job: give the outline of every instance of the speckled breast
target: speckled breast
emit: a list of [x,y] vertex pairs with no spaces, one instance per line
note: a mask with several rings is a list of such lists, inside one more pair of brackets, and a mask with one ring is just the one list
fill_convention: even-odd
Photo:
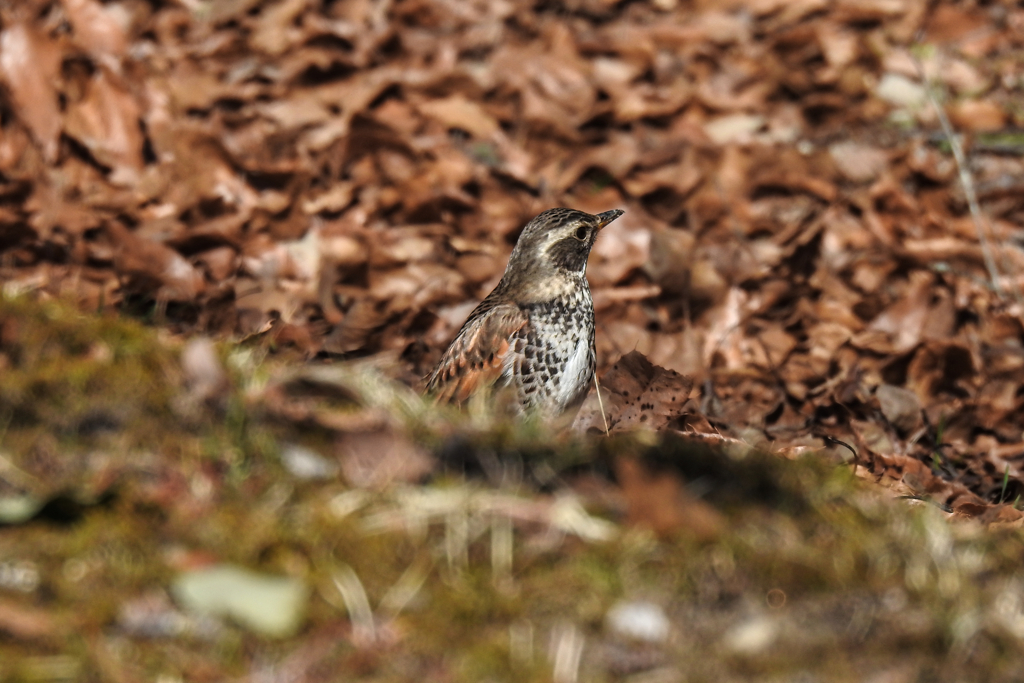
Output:
[[588,288],[570,297],[523,306],[529,318],[529,323],[515,339],[514,348],[515,364],[511,379],[518,391],[520,401],[526,409],[560,414],[583,398],[588,390],[595,370],[594,327],[593,302]]

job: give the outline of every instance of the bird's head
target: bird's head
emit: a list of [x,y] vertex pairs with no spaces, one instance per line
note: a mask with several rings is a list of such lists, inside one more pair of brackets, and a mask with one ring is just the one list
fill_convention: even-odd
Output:
[[529,222],[523,230],[511,255],[506,275],[517,272],[527,277],[541,277],[558,274],[584,274],[588,258],[599,231],[622,214],[622,210],[611,210],[594,215],[568,208],[555,208],[543,212]]

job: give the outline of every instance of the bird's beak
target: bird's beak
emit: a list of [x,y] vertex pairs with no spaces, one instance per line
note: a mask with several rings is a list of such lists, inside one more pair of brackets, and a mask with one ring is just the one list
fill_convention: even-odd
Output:
[[616,209],[600,213],[596,215],[599,220],[597,227],[599,231],[623,214],[623,210]]

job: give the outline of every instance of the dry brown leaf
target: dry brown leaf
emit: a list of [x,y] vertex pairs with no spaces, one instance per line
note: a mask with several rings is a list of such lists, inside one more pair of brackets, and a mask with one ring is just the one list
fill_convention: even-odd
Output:
[[717,356],[723,361],[726,368],[741,368],[744,362],[743,348],[745,341],[740,326],[747,314],[750,304],[748,295],[741,289],[734,287],[729,289],[725,298],[709,312],[706,322],[707,335],[703,355],[706,363],[710,365]]
[[224,246],[215,248],[202,252],[196,256],[196,263],[204,266],[209,280],[215,282],[223,282],[236,273],[238,266],[238,259],[236,251],[231,247]]
[[32,133],[46,160],[51,163],[57,158],[58,141],[62,128],[62,117],[58,105],[58,96],[55,89],[61,61],[61,52],[56,42],[38,32],[27,23],[17,22],[7,26],[0,35],[0,71],[10,91],[23,123]]
[[625,215],[602,230],[595,244],[588,268],[588,276],[593,286],[597,287],[618,284],[629,274],[647,263],[650,256],[651,233],[646,227],[642,217],[638,213],[635,218],[628,210]]
[[829,153],[842,175],[852,182],[865,183],[875,180],[886,166],[889,160],[889,155],[882,149],[853,142],[843,142],[832,145],[829,149]]
[[935,398],[945,387],[953,391],[963,387],[962,383],[968,381],[976,372],[974,359],[970,349],[958,341],[933,341],[925,344],[914,355],[907,368],[907,379],[906,386],[918,395]]
[[979,132],[988,131],[999,131],[1005,127],[1007,120],[1007,113],[1001,105],[991,100],[963,100],[952,105],[950,111],[950,119],[957,129]]
[[910,433],[922,423],[921,406],[917,396],[913,391],[888,384],[883,384],[877,388],[875,394],[884,417],[897,429],[904,434]]
[[281,55],[293,44],[302,39],[304,33],[294,25],[295,20],[300,16],[309,4],[309,0],[279,0],[263,10],[260,15],[249,41],[253,49],[275,56]]
[[331,112],[320,103],[320,98],[316,93],[295,94],[284,101],[260,103],[255,108],[260,114],[272,120],[284,129],[298,129],[322,124],[329,120],[332,116]]
[[932,274],[924,271],[915,271],[912,275],[904,296],[885,310],[870,323],[865,331],[855,336],[852,343],[862,348],[867,348],[885,353],[902,353],[914,348],[921,340],[930,309],[931,290],[934,280]]
[[116,71],[120,71],[120,61],[126,54],[128,47],[128,38],[125,25],[128,19],[118,5],[105,5],[93,0],[62,0],[62,4],[73,29],[73,40],[96,60]]
[[448,128],[455,128],[463,130],[480,139],[489,139],[501,130],[498,121],[476,102],[472,102],[461,95],[455,95],[447,98],[427,101],[417,107],[423,114],[437,120]]
[[[671,426],[693,408],[687,404],[693,385],[692,380],[674,371],[651,364],[640,352],[633,351],[620,358],[602,378],[601,389],[609,395],[604,401],[609,427],[612,432],[640,429],[662,430]],[[596,405],[596,396],[591,396],[580,411],[575,424],[576,428],[583,431],[603,428],[603,422]]]
[[205,288],[202,274],[178,253],[162,244],[141,238],[117,223],[112,223],[106,227],[115,248],[115,267],[119,275],[126,280],[129,286],[151,294],[161,301],[195,301]]
[[359,299],[346,311],[343,319],[332,330],[323,342],[325,350],[335,353],[346,353],[362,349],[370,339],[390,318],[385,302],[381,302],[366,296]]
[[133,183],[143,164],[142,154],[143,140],[139,125],[140,110],[134,98],[114,81],[105,71],[99,70],[89,79],[83,99],[70,107],[65,118],[66,133],[84,145],[100,163],[113,168],[119,180]]

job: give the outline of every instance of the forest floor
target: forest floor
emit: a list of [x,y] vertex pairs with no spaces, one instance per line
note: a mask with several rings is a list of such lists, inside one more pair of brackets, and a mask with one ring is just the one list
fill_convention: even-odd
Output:
[[[807,0],[489,2],[469,0],[25,0],[0,10],[0,681],[808,681],[1017,681],[1024,644],[1024,70],[1024,8],[1011,1]],[[421,398],[422,381],[474,305],[496,284],[522,226],[551,206],[626,212],[599,235],[587,272],[595,298],[601,403],[593,391],[570,430],[508,419],[482,401],[457,410]]]

